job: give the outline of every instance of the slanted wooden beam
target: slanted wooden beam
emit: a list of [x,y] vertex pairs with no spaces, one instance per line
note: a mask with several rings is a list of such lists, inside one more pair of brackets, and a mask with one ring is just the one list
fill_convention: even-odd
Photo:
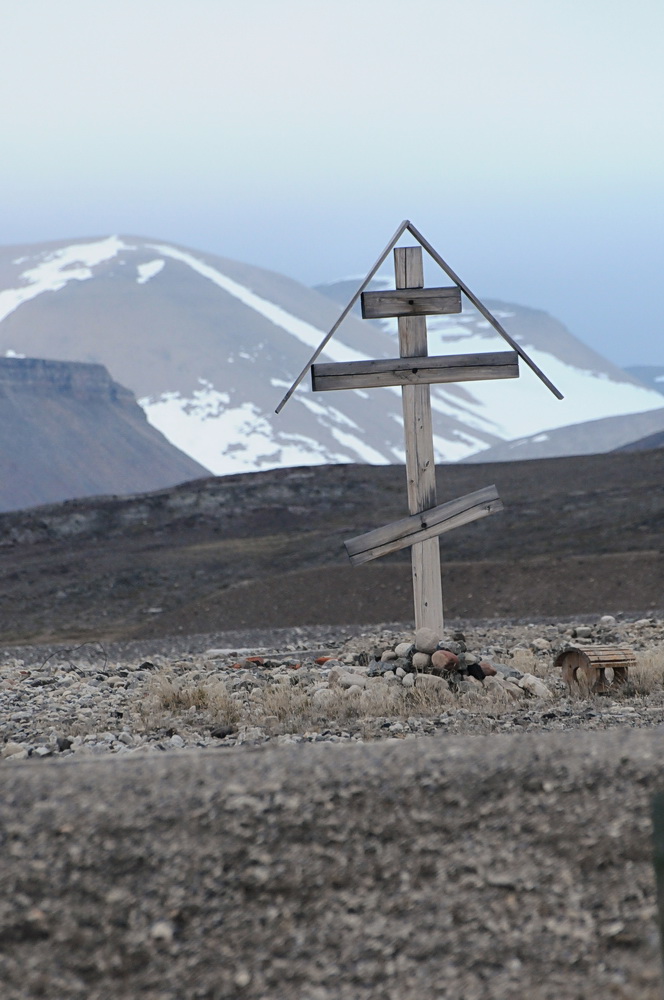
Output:
[[462,291],[484,317],[519,355],[522,359],[558,399],[563,400],[563,395],[527,354],[523,348],[511,337],[499,322],[470,289],[445,261],[435,249],[424,237],[411,222],[407,221],[405,226],[408,230],[448,276]]
[[352,564],[359,565],[401,549],[436,537],[448,531],[502,510],[503,504],[498,495],[495,484],[482,489],[355,537],[344,543]]
[[404,316],[449,314],[462,312],[461,291],[457,286],[433,288],[417,288],[363,292],[361,296],[362,317],[366,319],[388,318]]
[[518,356],[514,351],[433,357],[407,358],[321,364],[312,365],[312,391],[321,391],[421,384],[431,384],[519,377]]

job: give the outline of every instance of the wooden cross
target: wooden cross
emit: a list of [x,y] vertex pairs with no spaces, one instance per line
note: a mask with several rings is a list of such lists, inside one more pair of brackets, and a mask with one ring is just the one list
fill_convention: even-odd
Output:
[[[357,565],[410,545],[416,628],[426,626],[441,634],[444,624],[438,535],[504,508],[494,485],[437,506],[434,451],[429,384],[519,377],[518,358],[522,358],[558,399],[563,396],[412,224],[405,220],[319,347],[277,407],[278,414],[310,369],[313,391],[371,388],[381,386],[402,386],[409,517],[344,542],[352,564]],[[313,364],[361,294],[363,318],[398,318],[400,358],[329,364]],[[428,357],[426,316],[461,312],[461,290],[511,347],[511,351],[439,357]],[[418,240],[419,246],[394,248],[396,290],[373,292],[363,291],[406,229]],[[423,247],[456,284],[452,287],[424,289],[422,250]]]
[[345,545],[354,566],[407,546],[411,547],[412,573],[416,627],[426,626],[440,633],[443,627],[443,610],[440,555],[438,536],[454,527],[503,509],[494,487],[437,507],[435,461],[429,384],[468,380],[518,377],[518,357],[515,351],[447,357],[428,358],[426,315],[461,312],[461,297],[458,287],[425,289],[421,246],[394,249],[396,291],[364,292],[362,296],[362,313],[365,318],[398,317],[400,358],[391,360],[312,365],[312,387],[314,391],[381,386],[402,386],[408,504],[411,517],[350,540]]

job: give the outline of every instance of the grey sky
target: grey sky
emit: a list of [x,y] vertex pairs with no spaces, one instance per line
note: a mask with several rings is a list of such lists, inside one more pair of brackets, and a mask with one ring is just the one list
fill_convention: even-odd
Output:
[[664,363],[664,345],[659,294],[664,242],[664,4],[658,0],[408,0],[318,0],[95,0],[5,0],[0,15],[0,182],[5,195],[0,242],[12,243],[114,232],[148,234],[273,268],[309,283],[365,272],[400,220],[409,216],[477,292],[547,309],[567,323],[575,334],[619,363]]

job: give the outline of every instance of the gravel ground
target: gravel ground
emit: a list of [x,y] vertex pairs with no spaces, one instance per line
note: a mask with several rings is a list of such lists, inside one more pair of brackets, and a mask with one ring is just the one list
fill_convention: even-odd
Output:
[[636,1000],[660,1000],[661,988],[649,814],[652,795],[662,787],[664,739],[660,731],[613,730],[609,732],[444,737],[367,745],[266,746],[201,752],[20,762],[0,769],[1,818],[0,974],[3,1000],[137,1000],[433,1000]]
[[[498,674],[481,681],[467,674],[470,665],[439,677],[413,670],[412,658],[376,661],[411,643],[414,633],[392,626],[360,633],[328,628],[265,633],[243,647],[249,636],[235,633],[235,645],[216,645],[230,635],[154,641],[112,646],[88,643],[75,647],[6,649],[0,653],[0,756],[10,763],[29,757],[99,753],[132,753],[273,742],[368,741],[419,736],[439,732],[463,735],[508,731],[591,729],[650,726],[664,722],[664,622],[650,617],[632,623],[606,619],[596,623],[478,624],[455,631],[442,643],[453,648],[466,647],[465,658],[492,664]],[[567,688],[554,662],[556,652],[568,644],[591,646],[598,643],[626,644],[637,654],[637,666],[625,688],[613,688],[601,695]]]
[[[433,664],[413,670],[413,633],[397,625],[363,630],[326,628],[209,635],[120,645],[7,649],[0,652],[0,845],[0,973],[3,1000],[135,1000],[273,1000],[527,1000],[586,1000],[593,997],[652,1000],[662,997],[651,842],[650,801],[664,783],[664,622],[660,619],[604,620],[591,622],[457,623],[440,642],[458,651],[458,668],[436,675]],[[567,689],[553,661],[559,648],[625,643],[638,657],[627,685],[600,694]],[[476,679],[479,664],[490,664],[497,673]]]

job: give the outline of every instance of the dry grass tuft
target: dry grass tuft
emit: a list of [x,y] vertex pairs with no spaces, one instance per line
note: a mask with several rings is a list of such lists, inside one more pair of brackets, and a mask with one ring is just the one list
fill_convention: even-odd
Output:
[[230,696],[223,682],[218,680],[200,681],[186,678],[177,679],[167,672],[163,671],[151,677],[146,697],[139,706],[139,714],[146,730],[172,725],[177,717],[186,714],[198,717],[208,724],[236,724],[242,719],[242,709],[240,704]]
[[664,682],[664,649],[660,648],[636,653],[637,661],[634,667],[630,668],[628,678],[629,687],[635,694],[646,695],[662,689]]
[[513,652],[510,665],[522,673],[529,673],[543,678],[547,675],[550,657],[542,658],[538,659],[534,652],[528,649],[517,647]]
[[[318,701],[303,691],[281,685],[267,688],[253,704],[254,711],[265,716],[276,717],[282,732],[289,732],[299,727],[333,723],[343,725],[379,717],[388,717],[396,720],[417,715],[425,717],[436,715],[456,700],[451,692],[443,688],[433,690],[412,688],[407,690],[398,684],[388,685],[373,685],[359,693],[351,695],[338,688],[326,689],[322,700]],[[260,720],[254,717],[250,722],[260,724]]]

